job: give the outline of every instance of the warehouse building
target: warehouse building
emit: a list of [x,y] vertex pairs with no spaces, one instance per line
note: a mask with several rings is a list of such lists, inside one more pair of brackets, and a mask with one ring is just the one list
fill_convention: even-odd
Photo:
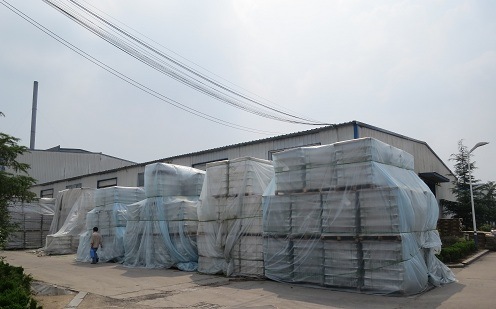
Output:
[[[81,149],[63,148],[57,146],[46,150],[31,149],[27,152],[17,157],[17,161],[21,163],[25,163],[30,165],[28,172],[39,184],[77,177],[108,170],[118,169],[127,166],[136,165],[136,162],[122,159],[99,153],[91,152]],[[41,197],[54,197],[59,190],[47,189],[47,190],[35,192]],[[14,170],[8,169],[8,172],[14,173]]]
[[[272,161],[272,155],[277,152],[297,147],[323,145],[357,138],[370,137],[377,139],[412,154],[415,161],[415,171],[434,193],[438,201],[442,199],[454,200],[451,190],[451,182],[454,178],[453,173],[431,148],[427,143],[370,125],[357,121],[344,123],[283,135],[247,142],[160,159],[138,164],[133,164],[129,161],[117,159],[111,164],[117,164],[119,160],[122,166],[110,167],[105,170],[91,171],[83,175],[55,178],[48,181],[40,181],[30,189],[41,197],[51,195],[68,188],[84,187],[93,188],[101,188],[115,186],[139,187],[144,185],[144,169],[147,164],[161,162],[192,167],[205,170],[207,163],[223,160],[249,156]],[[73,156],[72,161],[64,161],[63,166],[36,166],[37,160],[31,161],[35,170],[46,168],[50,169],[53,178],[63,174],[67,167],[81,166],[81,156]]]

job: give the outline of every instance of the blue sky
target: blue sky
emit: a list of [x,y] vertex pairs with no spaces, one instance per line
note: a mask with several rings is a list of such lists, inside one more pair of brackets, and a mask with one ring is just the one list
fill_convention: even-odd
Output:
[[[168,53],[226,83],[260,98],[277,108],[327,123],[339,123],[357,120],[426,142],[451,169],[450,155],[457,152],[458,141],[462,139],[469,149],[479,141],[491,142],[473,153],[478,168],[473,174],[482,181],[496,180],[496,165],[492,163],[496,152],[496,104],[496,1],[171,1],[85,0],[80,2],[103,12],[122,27],[130,27]],[[104,63],[181,103],[239,125],[272,132],[268,135],[242,131],[219,125],[184,112],[132,87],[73,52],[0,5],[0,110],[7,116],[0,119],[0,131],[19,137],[22,144],[29,146],[33,80],[39,81],[39,88],[36,148],[44,149],[59,145],[69,148],[80,148],[140,162],[314,128],[312,126],[283,123],[258,117],[209,98],[153,70],[100,39],[40,0],[6,0],[39,23]]]

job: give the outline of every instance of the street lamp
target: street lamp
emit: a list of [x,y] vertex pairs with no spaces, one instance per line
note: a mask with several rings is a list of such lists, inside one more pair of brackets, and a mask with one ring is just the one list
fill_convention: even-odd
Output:
[[471,176],[470,159],[470,154],[477,148],[488,144],[488,142],[478,142],[468,153],[468,160],[467,158],[468,164],[469,179],[470,191],[471,201],[472,213],[473,227],[474,237],[474,241],[476,249],[478,249],[478,243],[477,232],[475,215],[475,211],[473,195],[472,182]]

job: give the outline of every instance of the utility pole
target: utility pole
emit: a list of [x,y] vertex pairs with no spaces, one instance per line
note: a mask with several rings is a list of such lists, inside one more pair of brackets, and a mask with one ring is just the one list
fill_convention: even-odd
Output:
[[35,149],[35,145],[36,125],[37,108],[38,88],[38,81],[34,81],[33,92],[32,110],[31,127],[30,145],[30,149],[33,150]]

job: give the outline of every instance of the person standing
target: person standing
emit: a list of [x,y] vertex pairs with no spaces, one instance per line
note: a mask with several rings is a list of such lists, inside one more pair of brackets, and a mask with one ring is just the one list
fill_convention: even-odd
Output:
[[98,248],[103,248],[102,237],[98,232],[98,227],[93,227],[93,232],[91,236],[91,244],[90,255],[92,260],[91,264],[96,264],[99,260],[97,252]]

